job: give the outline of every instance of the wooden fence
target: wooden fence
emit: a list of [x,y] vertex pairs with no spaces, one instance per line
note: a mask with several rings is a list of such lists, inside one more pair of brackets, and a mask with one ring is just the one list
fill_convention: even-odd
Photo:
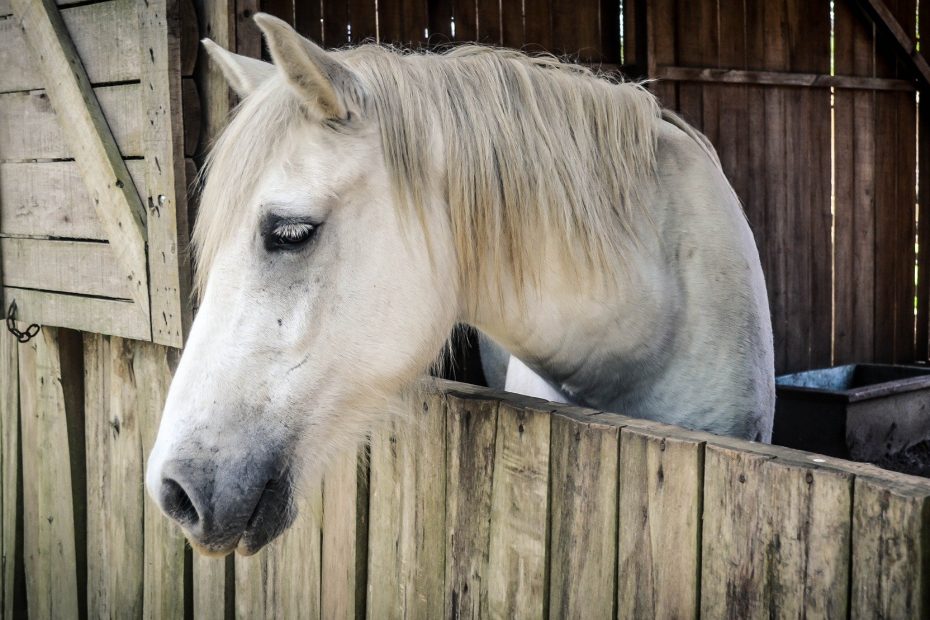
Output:
[[[257,557],[221,560],[192,555],[178,532],[143,493],[145,456],[152,442],[175,354],[155,345],[47,328],[33,342],[17,346],[7,333],[0,337],[2,505],[2,603],[5,617],[182,617],[422,617],[786,617],[925,618],[930,616],[930,480],[894,474],[869,466],[786,449],[685,431],[679,428],[434,380],[424,383],[422,395],[408,400],[413,424],[403,432],[376,436],[367,455],[348,455],[328,473],[320,490],[309,498],[296,525]],[[8,389],[7,380],[18,377],[18,389]]]

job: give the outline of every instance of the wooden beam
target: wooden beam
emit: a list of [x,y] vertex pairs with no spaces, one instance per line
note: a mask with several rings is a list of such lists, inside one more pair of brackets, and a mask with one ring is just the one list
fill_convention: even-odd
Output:
[[135,187],[95,95],[69,33],[53,0],[13,0],[12,6],[44,79],[49,98],[57,114],[62,132],[79,167],[111,245],[126,275],[132,297],[147,318],[150,314],[146,254],[145,214]]
[[180,0],[149,0],[139,4],[142,108],[144,123],[143,142],[146,159],[146,175],[144,183],[139,189],[149,208],[148,232],[152,333],[153,342],[180,348],[191,321],[189,261],[185,260],[183,253],[188,244],[187,197],[187,181],[185,177],[184,144],[180,58]]
[[669,81],[719,83],[818,88],[830,88],[860,90],[915,91],[914,85],[909,80],[852,76],[842,76],[808,73],[702,68],[671,66],[659,66],[652,77]]
[[915,78],[920,85],[921,90],[927,89],[930,85],[930,65],[918,51],[916,44],[911,35],[908,34],[895,17],[883,0],[853,0],[876,25],[883,34],[890,37],[897,45],[899,54],[910,66]]

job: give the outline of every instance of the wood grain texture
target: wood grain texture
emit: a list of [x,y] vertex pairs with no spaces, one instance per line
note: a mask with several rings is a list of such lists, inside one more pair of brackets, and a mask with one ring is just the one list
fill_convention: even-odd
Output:
[[121,155],[81,63],[81,58],[57,9],[50,0],[31,3],[24,0],[13,0],[13,7],[38,66],[67,143],[77,162],[116,257],[128,280],[131,296],[141,313],[150,316],[145,239],[145,213]]
[[124,614],[138,617],[142,616],[144,581],[144,478],[140,410],[135,405],[136,382],[131,341],[87,333],[84,337],[85,433],[87,478],[88,611],[95,617],[113,617]]
[[799,461],[782,460],[761,452],[708,444],[705,453],[704,486],[704,521],[702,537],[701,615],[705,617],[751,617],[784,611],[792,616],[841,617],[846,615],[852,487],[853,476],[849,473],[817,468]]
[[853,513],[851,618],[924,618],[930,615],[930,497],[930,485],[874,479],[864,476],[856,478]]
[[191,283],[190,262],[184,252],[189,242],[187,187],[184,153],[184,121],[182,113],[181,52],[181,0],[149,0],[139,6],[140,40],[143,58],[140,62],[142,95],[141,100],[144,117],[143,145],[146,156],[145,184],[138,188],[142,199],[148,208],[147,228],[149,288],[152,322],[152,341],[180,349],[193,319],[190,301]]
[[108,243],[10,238],[1,238],[0,243],[0,261],[2,259],[3,285],[13,287],[82,294],[109,298],[128,299],[131,293],[122,271],[118,266],[112,249]]
[[[70,147],[60,126],[51,101],[45,90],[27,92],[0,94],[0,160],[9,161],[60,159],[74,158],[75,151]],[[141,93],[138,83],[94,88],[94,93],[122,156],[127,157],[140,157],[144,154],[142,118],[139,112],[141,108]]]
[[514,407],[502,403],[498,410],[498,421],[490,512],[489,553],[487,579],[487,602],[482,607],[482,616],[508,618],[538,618],[546,616],[547,590],[547,544],[549,497],[550,416],[548,412]]
[[[185,611],[185,601],[190,595],[185,593],[185,574],[187,570],[185,555],[186,543],[180,529],[164,516],[149,494],[144,492],[143,521],[143,581],[145,585],[142,603],[143,619],[181,618]],[[131,408],[136,418],[141,445],[136,457],[142,459],[141,472],[145,472],[151,448],[154,444],[173,372],[177,366],[179,354],[173,349],[142,342],[121,342],[117,339],[110,339],[122,347],[132,374],[124,379],[127,396],[131,398],[127,407]]]
[[235,577],[236,585],[235,602],[237,618],[321,618],[320,592],[321,576],[321,533],[320,529],[321,493],[318,488],[298,504],[300,513],[292,526],[281,536],[257,554],[250,557],[235,556]]
[[616,581],[617,559],[616,553],[618,468],[620,428],[565,413],[554,413],[551,418],[550,491],[551,519],[549,545],[550,582],[549,587],[549,616],[553,618],[578,617],[612,617],[616,610]]
[[[63,22],[74,41],[75,47],[92,84],[120,82],[135,80],[139,77],[139,50],[137,4],[134,0],[113,0],[67,8],[60,10]],[[14,19],[0,20],[0,65],[5,69],[0,75],[0,92],[25,91],[45,88],[45,82],[38,61],[30,54],[19,25],[23,15],[14,0],[11,3],[16,15]]]
[[0,331],[0,377],[4,378],[0,384],[0,559],[0,613],[4,618],[25,617],[26,611],[22,537],[23,517],[23,504],[22,497],[19,410],[20,412],[18,353],[19,344],[7,330]]
[[230,556],[223,558],[214,558],[195,553],[192,557],[192,605],[194,617],[203,620],[223,620],[233,616],[235,612],[234,603],[235,586],[234,573],[234,558]]
[[[73,161],[28,163],[0,163],[0,204],[4,205],[0,213],[0,234],[37,237],[58,237],[104,241],[106,237],[98,219],[92,202],[81,179],[77,164]],[[134,182],[139,183],[144,179],[145,165],[144,160],[131,160],[126,163]]]
[[445,617],[476,618],[481,616],[482,602],[487,597],[491,499],[496,440],[498,403],[493,400],[481,400],[457,395],[448,397],[446,468],[446,514]]
[[618,532],[618,617],[697,618],[699,609],[700,575],[700,543],[703,489],[703,442],[666,436],[625,427],[621,433]]
[[10,287],[3,287],[3,300],[17,300],[17,317],[24,322],[65,327],[88,332],[103,333],[139,340],[146,340],[150,338],[150,327],[147,316],[142,314],[135,303],[124,301],[71,295],[67,294]]
[[415,417],[410,427],[391,429],[373,436],[371,445],[369,511],[367,614],[368,618],[429,618],[441,616],[444,610],[444,582],[447,538],[446,488],[447,422],[446,406],[441,394],[410,395],[408,402]]
[[363,455],[355,448],[342,455],[328,471],[323,484],[322,558],[321,587],[321,614],[323,618],[364,618],[367,578],[368,512],[368,470]]
[[73,490],[78,483],[73,480],[71,423],[75,418],[80,422],[81,404],[67,397],[63,381],[59,342],[59,329],[43,328],[36,338],[19,348],[19,372],[23,457],[23,478],[30,482],[24,486],[24,552],[27,596],[30,617],[79,617],[82,598],[80,591],[78,547],[84,542],[76,539],[76,520]]

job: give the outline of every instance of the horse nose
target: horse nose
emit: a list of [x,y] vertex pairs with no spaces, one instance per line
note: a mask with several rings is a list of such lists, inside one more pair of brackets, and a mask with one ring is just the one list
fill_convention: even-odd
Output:
[[280,459],[271,458],[264,461],[247,458],[220,465],[209,459],[178,459],[167,461],[162,467],[159,487],[154,495],[165,514],[181,526],[193,544],[202,551],[213,554],[225,554],[237,548],[244,553],[252,553],[271,540],[287,527],[292,520],[290,475]]

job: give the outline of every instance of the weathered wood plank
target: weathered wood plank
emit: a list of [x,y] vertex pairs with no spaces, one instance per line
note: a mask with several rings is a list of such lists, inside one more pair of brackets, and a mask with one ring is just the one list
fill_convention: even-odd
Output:
[[549,544],[549,618],[578,617],[613,617],[615,612],[617,558],[616,554],[618,470],[620,428],[557,412],[551,417],[550,494],[551,516]]
[[497,425],[498,402],[450,395],[448,399],[446,465],[447,469],[446,502],[445,617],[469,618],[480,617],[481,601],[487,597],[488,580],[489,526]]
[[790,616],[845,617],[847,608],[850,524],[852,473],[817,467],[797,460],[784,459],[738,447],[726,447],[708,444],[705,453],[701,588],[701,616],[706,617],[753,617],[785,612]]
[[864,476],[856,478],[852,531],[852,585],[851,618],[925,618],[930,616],[930,514],[930,490],[925,486],[917,487],[902,483],[892,483]]
[[321,494],[319,488],[300,503],[300,513],[292,526],[280,537],[253,557],[236,556],[235,563],[236,591],[235,595],[236,617],[241,618],[266,618],[270,620],[281,618],[321,618],[320,596],[321,570],[321,533],[320,528]]
[[[139,76],[139,50],[137,4],[134,0],[114,0],[65,9],[61,11],[62,18],[74,41],[78,56],[82,61],[91,83],[109,83],[136,80]],[[0,20],[0,65],[5,68],[0,74],[0,92],[22,91],[45,88],[45,82],[38,63],[29,53],[19,23],[24,14],[17,7],[16,0],[11,1],[16,16],[12,19]]]
[[375,435],[371,443],[367,588],[367,617],[372,618],[431,618],[443,615],[446,536],[446,465],[447,417],[444,397],[438,393],[412,394],[408,401],[417,417],[409,428],[388,429]]
[[[0,160],[13,161],[72,158],[74,152],[68,145],[46,91],[38,91],[0,94]],[[143,155],[143,118],[139,113],[142,104],[139,84],[98,87],[94,92],[122,155],[126,157],[139,157]]]
[[58,330],[44,327],[33,340],[19,348],[19,370],[23,457],[23,478],[30,482],[24,486],[24,553],[29,616],[43,618],[64,617],[79,618],[81,606],[78,547],[73,489],[79,484],[72,477],[72,448],[80,449],[72,444],[70,417],[80,422],[80,404],[69,399],[64,388]]
[[909,92],[915,92],[914,84],[908,80],[889,78],[878,78],[850,75],[838,75],[777,71],[744,70],[728,68],[707,68],[668,66],[658,66],[656,75],[659,79],[677,82],[717,83],[816,88],[824,89],[833,88],[843,90],[887,90]]
[[[37,237],[63,237],[71,239],[105,240],[106,236],[99,222],[92,202],[80,177],[80,172],[75,161],[30,163],[0,163],[0,204],[4,205],[0,213],[0,234]],[[127,167],[135,183],[145,178],[145,163],[142,159],[127,161]]]
[[223,620],[233,616],[235,612],[234,603],[235,587],[234,566],[234,559],[231,555],[224,558],[211,558],[195,552],[192,556],[192,604],[194,617],[203,620]]
[[19,393],[18,343],[11,333],[4,329],[0,333],[0,410],[0,559],[0,613],[4,618],[25,617],[26,611],[24,591],[23,542],[21,534],[23,525],[23,510],[21,488],[21,457],[19,447],[20,432],[19,417],[20,404]]
[[145,240],[145,213],[124,162],[93,92],[77,51],[57,8],[50,0],[30,3],[26,0],[13,0],[13,7],[38,65],[67,143],[79,166],[113,250],[127,277],[132,297],[136,301],[138,310],[148,316],[150,311]]
[[[143,607],[144,541],[143,527],[144,519],[142,440],[140,436],[143,412],[135,407],[135,374],[132,345],[129,341],[92,334],[84,334],[85,430],[87,476],[87,534],[88,556],[87,585],[89,614],[94,617],[141,616]],[[148,588],[157,586],[149,582]]]
[[[182,618],[185,612],[185,576],[186,568],[185,551],[186,543],[179,528],[163,515],[148,493],[144,493],[144,559],[143,582],[146,586],[143,595],[143,619]],[[143,342],[128,343],[129,367],[132,371],[127,389],[132,391],[132,407],[138,425],[141,444],[138,455],[143,459],[141,472],[145,472],[150,451],[154,444],[172,376],[180,355],[175,350]]]
[[150,328],[147,317],[138,310],[136,304],[125,301],[95,298],[9,287],[3,287],[3,300],[17,300],[17,317],[27,323],[65,327],[77,330],[114,335],[141,340],[149,338]]
[[130,292],[122,272],[118,267],[111,247],[107,243],[11,238],[0,238],[0,258],[2,262],[3,282],[4,286],[81,294],[120,299],[129,299]]
[[666,436],[625,427],[621,432],[618,532],[618,617],[696,618],[699,610],[700,572],[700,541],[703,482],[703,442]]
[[180,44],[180,0],[149,0],[139,5],[140,38],[143,58],[140,63],[143,109],[145,113],[143,140],[147,160],[145,183],[139,189],[142,200],[149,206],[147,233],[149,260],[148,266],[152,323],[152,340],[157,343],[181,348],[192,319],[190,301],[191,280],[190,263],[182,254],[188,244],[187,199],[187,182],[185,173]]
[[489,555],[487,577],[487,601],[482,606],[482,616],[508,618],[540,618],[546,616],[547,572],[547,536],[549,497],[549,449],[550,419],[549,412],[515,408],[502,403],[498,410],[498,422],[490,513]]
[[321,600],[321,617],[326,618],[364,618],[366,590],[368,535],[368,485],[367,466],[357,449],[352,449],[337,459],[324,478],[323,493]]

